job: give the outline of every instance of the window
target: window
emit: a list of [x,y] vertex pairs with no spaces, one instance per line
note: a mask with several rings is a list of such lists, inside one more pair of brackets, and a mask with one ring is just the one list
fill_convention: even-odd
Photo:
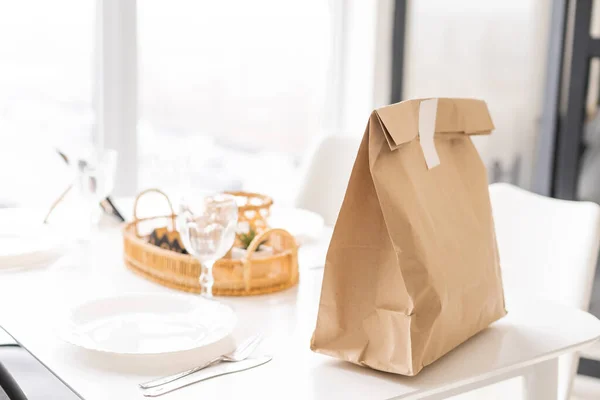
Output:
[[547,2],[512,0],[485,3],[475,0],[462,0],[454,2],[451,7],[443,0],[411,1],[409,9],[405,60],[405,98],[438,96],[455,97],[473,97],[486,99],[496,127],[494,135],[473,139],[487,165],[492,181],[507,181],[526,187],[530,186],[535,150],[535,146],[542,106],[549,26],[551,8]]
[[55,181],[66,169],[54,149],[78,151],[81,147],[106,146],[120,152],[115,196],[131,196],[148,187],[158,187],[170,192],[189,185],[208,190],[244,190],[264,192],[289,201],[298,168],[312,143],[325,133],[345,133],[361,135],[370,111],[385,96],[386,74],[374,74],[381,53],[389,59],[388,50],[376,27],[383,15],[391,24],[393,1],[331,0],[311,0],[294,3],[273,0],[205,2],[178,0],[60,0],[48,3],[28,0],[0,5],[0,33],[5,39],[0,44],[0,136],[10,140],[11,148],[2,148],[2,170],[18,171],[18,177],[1,175],[0,207],[32,200],[46,203],[51,196],[38,197],[40,190],[50,188],[54,197],[66,186]]
[[273,184],[269,190],[275,190],[289,179],[303,151],[323,130],[328,98],[327,91],[333,57],[331,11],[327,2],[316,0],[292,3],[274,0],[206,2],[152,0],[138,2],[138,29],[140,88],[140,121],[138,133],[139,183],[141,187],[155,186],[174,187],[189,184],[217,190],[260,190],[265,181]]
[[50,2],[25,0],[0,3],[0,101],[0,184],[0,206],[35,202],[41,199],[47,199],[44,195],[65,189],[56,183],[64,174],[64,165],[52,148],[64,149],[90,144],[94,115],[92,109],[92,74],[94,42],[94,2],[90,0],[58,0]]

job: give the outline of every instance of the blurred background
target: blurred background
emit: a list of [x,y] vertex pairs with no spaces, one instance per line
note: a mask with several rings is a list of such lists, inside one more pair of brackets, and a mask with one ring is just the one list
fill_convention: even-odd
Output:
[[[561,98],[567,99],[572,33],[567,26],[575,14],[566,1],[509,0],[483,3],[476,0],[457,0],[450,5],[441,0],[402,1],[314,0],[290,3],[272,0],[243,1],[129,0],[57,0],[50,2],[27,0],[0,2],[0,205],[45,204],[64,189],[65,168],[54,149],[70,154],[95,146],[113,147],[119,154],[115,195],[132,195],[149,186],[172,189],[191,184],[212,189],[267,191],[282,202],[291,199],[295,175],[314,142],[326,134],[362,135],[370,110],[402,99],[433,96],[476,97],[487,100],[497,128],[494,135],[476,141],[493,181],[506,181],[543,193],[568,198],[583,197],[599,201],[600,189],[594,189],[599,168],[579,168],[595,161],[577,150],[576,168],[563,179],[557,171],[561,124]],[[598,62],[585,56],[590,79],[586,79],[583,109],[573,113],[592,123],[598,106]],[[589,2],[593,14],[591,36],[600,36],[600,7]],[[569,133],[579,151],[586,140],[581,131]],[[562,194],[557,179],[576,180]],[[596,135],[590,131],[588,147],[595,153]]]
[[[244,190],[271,194],[277,203],[292,203],[300,171],[318,141],[327,135],[361,136],[372,109],[413,97],[475,97],[487,100],[497,130],[489,137],[475,138],[492,182],[505,181],[551,197],[600,201],[600,118],[598,111],[600,88],[600,0],[509,0],[484,2],[476,0],[327,0],[284,1],[100,0],[0,1],[0,207],[48,207],[72,180],[72,171],[56,151],[74,157],[104,147],[118,151],[113,197],[131,196],[148,187],[158,187],[172,194],[190,186],[213,190]],[[591,310],[600,314],[600,283]]]

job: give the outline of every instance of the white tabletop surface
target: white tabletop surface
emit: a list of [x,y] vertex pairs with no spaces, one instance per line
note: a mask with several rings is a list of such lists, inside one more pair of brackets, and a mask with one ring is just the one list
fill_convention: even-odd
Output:
[[269,336],[257,352],[273,354],[274,358],[270,363],[251,370],[206,381],[163,396],[164,400],[257,398],[266,399],[414,399],[484,376],[488,377],[568,352],[593,342],[600,336],[600,322],[588,313],[532,300],[524,300],[504,318],[421,372],[416,378],[404,377],[366,369],[311,352],[309,348],[310,337],[314,327],[319,297],[322,270],[311,268],[322,254],[325,243],[304,246],[300,253],[301,273],[299,286],[277,294],[244,298],[224,298],[220,299],[233,307],[239,318],[237,328],[232,336],[208,348],[175,355],[147,356],[118,356],[83,350],[62,342],[53,331],[57,320],[64,311],[84,300],[96,297],[131,292],[166,292],[170,290],[136,276],[123,266],[119,231],[113,230],[101,233],[93,246],[80,247],[50,267],[0,273],[0,324],[34,355],[82,397],[88,400],[122,399],[131,400],[144,398],[137,383],[194,366],[219,353],[234,347],[235,342],[255,332],[261,332]]

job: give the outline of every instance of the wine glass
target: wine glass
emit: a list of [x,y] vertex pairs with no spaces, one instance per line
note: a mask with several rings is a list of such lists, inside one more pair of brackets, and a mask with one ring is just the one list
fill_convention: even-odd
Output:
[[117,159],[117,151],[109,149],[98,149],[91,152],[84,157],[76,159],[74,164],[75,174],[75,181],[74,185],[84,206],[89,218],[88,225],[89,234],[92,232],[98,221],[100,214],[100,210],[99,203],[109,196],[114,187]]
[[214,194],[210,195],[192,194],[183,197],[180,203],[177,227],[186,250],[201,263],[201,273],[199,278],[201,287],[201,294],[206,297],[212,297],[212,289],[214,282],[212,270],[215,262],[226,254],[232,246],[235,240],[238,217],[238,209],[236,200],[234,196],[223,194]]

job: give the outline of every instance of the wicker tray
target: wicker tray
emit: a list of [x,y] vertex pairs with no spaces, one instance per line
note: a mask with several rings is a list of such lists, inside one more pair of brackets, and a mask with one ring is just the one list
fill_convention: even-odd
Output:
[[268,218],[270,215],[270,208],[274,201],[268,196],[257,193],[236,191],[232,192],[225,192],[236,197],[239,212],[238,219],[238,226],[242,228],[241,231],[247,231],[251,229],[259,233],[267,229],[268,227]]
[[[123,226],[124,260],[128,268],[143,277],[168,287],[188,292],[200,293],[199,277],[200,273],[200,263],[190,255],[182,254],[147,243],[146,237],[154,228],[168,226],[174,230],[176,216],[171,202],[165,193],[157,189],[149,189],[140,193],[135,200],[133,214],[135,220]],[[232,296],[257,295],[279,291],[295,285],[299,279],[296,241],[290,233],[282,229],[272,229],[268,228],[255,237],[249,247],[245,256],[241,259],[231,259],[230,253],[214,264],[213,273],[215,281],[213,288],[213,295]],[[138,202],[145,195],[152,192],[158,193],[164,197],[171,211],[170,215],[166,215],[147,218],[138,218],[137,213]],[[255,252],[258,246],[265,241],[273,250],[273,255],[257,258]]]

